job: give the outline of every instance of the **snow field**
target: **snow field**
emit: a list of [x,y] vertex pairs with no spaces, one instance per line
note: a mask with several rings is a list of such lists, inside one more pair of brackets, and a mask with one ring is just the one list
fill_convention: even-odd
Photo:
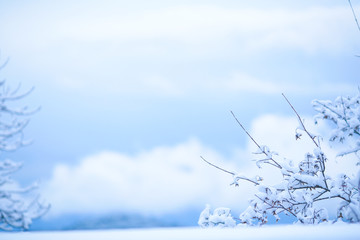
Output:
[[280,240],[285,239],[298,240],[315,240],[324,239],[329,240],[333,239],[360,240],[360,224],[339,224],[337,225],[306,225],[282,225],[258,227],[242,227],[221,229],[219,228],[204,229],[198,228],[163,228],[141,229],[112,230],[82,231],[33,232],[3,233],[0,234],[0,239],[5,240],[64,240],[77,240],[81,239],[92,240],[104,239],[109,240],[138,240],[143,239],[152,240],[178,240],[182,239],[191,240],[205,240],[219,239],[223,240],[240,239],[273,239]]

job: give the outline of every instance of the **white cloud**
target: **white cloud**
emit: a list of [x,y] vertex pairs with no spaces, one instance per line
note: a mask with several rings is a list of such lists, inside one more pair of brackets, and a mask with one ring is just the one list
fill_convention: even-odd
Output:
[[[328,53],[335,53],[348,48],[357,44],[357,34],[351,14],[347,5],[340,7],[311,7],[299,9],[289,8],[263,9],[232,7],[227,7],[220,5],[199,5],[193,4],[134,11],[130,11],[126,13],[113,11],[113,8],[121,8],[121,4],[102,6],[101,11],[90,4],[80,12],[64,10],[70,6],[60,5],[57,9],[44,5],[40,7],[33,7],[31,12],[26,8],[6,17],[3,21],[8,22],[2,31],[2,44],[12,46],[14,50],[27,51],[23,48],[49,51],[54,48],[66,52],[70,45],[75,44],[71,58],[78,54],[81,47],[88,46],[87,51],[91,52],[99,48],[105,51],[110,48],[109,55],[115,50],[120,52],[124,55],[154,54],[166,54],[169,44],[179,50],[187,44],[192,55],[213,54],[220,49],[235,49],[242,54],[249,55],[275,49],[283,50],[296,49],[310,53],[321,51]],[[62,13],[67,13],[66,17],[58,17]]]
[[[41,19],[36,20],[36,42],[47,45],[52,43],[67,41],[109,43],[147,41],[175,41],[197,46],[232,42],[247,51],[261,51],[274,48],[297,48],[309,52],[323,50],[332,52],[345,48],[347,44],[355,42],[354,36],[356,31],[352,34],[350,30],[355,27],[348,23],[353,21],[349,12],[348,6],[340,7],[309,8],[305,9],[268,9],[230,8],[214,5],[185,5],[155,9],[151,11],[137,11],[126,14],[113,13],[110,9],[94,14],[95,9],[88,9],[81,13],[63,18],[55,19],[49,13],[43,16],[48,18],[48,22],[41,22]],[[34,27],[30,21],[28,32],[33,31]],[[50,33],[41,29],[46,28]],[[43,38],[38,38],[40,33]]]
[[[358,45],[357,34],[351,14],[347,5],[343,7],[310,7],[298,9],[290,8],[264,9],[232,7],[221,5],[174,5],[170,7],[157,7],[150,10],[140,10],[120,11],[122,5],[95,5],[89,4],[80,11],[69,11],[70,7],[64,3],[55,8],[51,5],[32,6],[1,16],[0,22],[7,23],[0,30],[0,45],[21,64],[14,69],[23,69],[28,75],[38,79],[38,85],[54,81],[57,87],[68,88],[83,92],[91,92],[117,95],[186,96],[206,90],[212,87],[222,95],[247,91],[271,94],[281,92],[309,91],[321,89],[334,92],[340,89],[353,89],[344,84],[316,86],[294,86],[288,83],[275,83],[277,79],[261,79],[246,73],[237,73],[224,80],[230,74],[221,66],[224,56],[231,58],[241,55],[239,66],[245,65],[245,59],[254,60],[253,56],[265,55],[268,60],[278,56],[268,56],[274,52],[297,52],[335,54]],[[214,80],[204,74],[196,74],[196,68],[209,60],[220,59],[216,68],[210,70],[214,77],[224,76]],[[259,65],[259,71],[266,71],[266,66]]]
[[148,76],[144,75],[129,78],[117,76],[118,73],[114,73],[115,77],[111,76],[99,80],[98,78],[82,76],[76,77],[57,77],[55,81],[58,87],[75,90],[85,94],[95,92],[95,94],[130,96],[149,96],[179,98],[190,98],[201,94],[224,97],[222,96],[236,95],[246,93],[257,93],[269,95],[279,95],[282,93],[298,95],[300,94],[307,95],[319,96],[319,94],[344,95],[348,95],[354,93],[354,85],[346,82],[329,83],[324,81],[320,82],[311,82],[306,79],[302,82],[289,80],[285,82],[264,77],[259,77],[243,72],[238,71],[219,78],[177,78],[177,76],[166,77],[161,74],[153,75],[149,74]]
[[280,85],[274,82],[266,81],[261,80],[252,76],[242,73],[235,73],[232,77],[227,80],[223,82],[218,82],[218,84],[217,89],[222,88],[226,90],[226,91],[235,92],[254,92],[270,94],[279,93],[282,89]]
[[115,77],[111,76],[101,79],[93,76],[88,78],[82,74],[77,77],[57,76],[55,79],[56,86],[69,90],[75,90],[87,94],[93,94],[94,91],[97,94],[112,95],[131,96],[135,95],[140,96],[149,96],[175,97],[182,96],[188,92],[188,85],[180,84],[177,82],[160,75],[152,75],[135,78],[130,77],[125,79],[125,77],[118,76],[119,73],[114,73]]
[[[84,158],[76,165],[59,164],[55,167],[52,178],[45,187],[43,195],[52,203],[52,215],[72,212],[89,213],[94,213],[116,211],[133,211],[148,214],[160,214],[179,211],[188,207],[202,208],[208,202],[215,207],[224,206],[230,207],[239,212],[245,209],[248,200],[256,190],[254,186],[247,182],[243,182],[239,188],[230,187],[231,176],[208,165],[201,160],[199,156],[203,156],[208,160],[228,170],[244,173],[248,176],[260,175],[264,177],[266,181],[270,183],[281,177],[281,173],[273,172],[270,166],[258,169],[252,161],[256,157],[250,154],[256,150],[255,145],[250,141],[242,148],[238,148],[231,161],[227,160],[218,153],[212,150],[195,140],[191,140],[184,143],[169,147],[160,147],[132,156],[114,152],[104,152]],[[302,140],[295,142],[294,131],[298,124],[295,117],[285,117],[273,115],[266,115],[255,119],[250,129],[251,134],[259,144],[265,144],[285,157],[297,161],[301,160],[306,152],[312,152],[314,147],[311,141],[304,136]],[[339,171],[351,172],[352,162],[347,159],[339,159],[340,166],[334,160],[335,152],[324,144],[323,148],[330,159],[328,169],[330,174],[335,174]],[[319,130],[328,133],[329,129],[321,124]],[[308,117],[306,123],[310,129],[314,128]]]
[[246,203],[247,199],[241,199],[242,193],[230,187],[231,176],[215,170],[202,161],[199,156],[202,154],[212,161],[230,169],[235,167],[217,154],[193,139],[185,143],[172,147],[159,147],[148,152],[144,152],[134,156],[130,156],[113,152],[105,152],[85,158],[77,166],[72,166],[59,164],[55,167],[53,176],[44,190],[44,195],[52,204],[52,214],[56,214],[72,212],[90,212],[133,211],[148,214],[159,214],[179,211],[190,206],[200,208],[209,203],[216,205],[223,204],[234,206],[240,202]]
[[258,78],[245,73],[240,72],[236,72],[226,79],[214,81],[210,84],[203,86],[211,90],[222,91],[235,94],[247,92],[267,94],[274,94],[278,95],[282,93],[291,93],[296,94],[301,93],[314,94],[348,94],[354,92],[354,86],[350,84],[346,83],[327,83],[323,82],[311,83],[304,84],[305,81],[301,83],[297,82],[288,81],[284,82],[279,81],[275,81],[267,79]]

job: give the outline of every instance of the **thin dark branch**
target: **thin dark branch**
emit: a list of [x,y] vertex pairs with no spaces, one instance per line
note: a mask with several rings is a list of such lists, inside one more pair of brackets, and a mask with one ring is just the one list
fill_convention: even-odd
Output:
[[[325,104],[324,104],[317,100],[313,101],[315,102],[327,109],[338,116],[340,118],[342,118],[341,114],[337,113],[337,112],[330,108]],[[336,125],[338,123],[333,120]]]
[[319,144],[315,141],[315,136],[311,136],[313,135],[311,134],[310,133],[306,128],[300,116],[297,112],[293,106],[284,94],[283,92],[282,94],[283,96],[287,102],[293,110],[295,114],[296,114],[299,121],[303,129],[312,140],[316,146],[320,148]]
[[210,165],[220,170],[232,175],[235,175],[235,173],[224,169],[216,165],[215,165],[212,163],[208,161],[204,158],[201,156],[200,156],[202,160],[209,164]]
[[[321,189],[325,191],[325,192],[329,192],[330,190],[321,186],[317,185],[313,186],[309,185],[307,186],[306,186],[291,188],[294,190],[309,189]],[[305,182],[304,182],[302,183],[309,184]],[[295,179],[299,181],[301,180],[297,179]]]
[[[342,117],[341,115],[341,117],[346,123],[349,128],[351,128],[351,127],[347,119],[346,113],[346,109],[343,99],[343,97],[341,97],[343,112],[344,116]],[[360,133],[355,129],[354,128],[354,133],[360,135]]]
[[[222,171],[232,175],[234,176],[236,175],[235,173],[224,169],[206,160],[204,157],[200,156],[202,160],[206,162],[208,164]],[[236,176],[236,179],[239,179],[243,180],[248,181],[256,185],[259,185],[259,183],[246,177],[238,176]]]
[[347,125],[349,128],[350,126],[350,125],[347,119],[346,110],[346,108],[344,102],[343,97],[341,97],[341,103],[343,110],[343,117],[344,115],[343,119]]
[[322,198],[314,199],[314,203],[316,201],[327,200],[325,199],[339,198],[349,203],[351,203],[351,200],[349,200],[339,195],[335,195],[335,196],[324,197]]
[[245,128],[240,122],[232,111],[230,111],[232,115],[235,119],[239,125],[245,132],[249,137],[256,145],[260,150],[261,148],[260,146],[253,138]]
[[256,185],[261,185],[259,183],[250,179],[246,177],[237,176],[234,178],[243,180],[248,181]]
[[318,196],[314,198],[314,201],[318,199],[324,194],[328,192],[330,192],[326,190],[322,192],[321,192]]
[[286,208],[281,204],[279,202],[279,206],[281,207],[276,207],[273,205],[269,203],[265,200],[261,198],[255,194],[255,198],[256,197],[260,200],[264,202],[266,204],[272,208],[279,209],[284,209],[282,210],[286,211],[292,215],[297,218],[296,214],[295,214],[291,211],[289,211],[291,210]]
[[[282,94],[283,96],[287,102],[293,110],[297,116],[298,119],[303,129],[312,140],[317,147],[321,149],[320,142],[318,144],[315,140],[315,136],[311,136],[313,135],[307,130],[300,116],[297,112],[296,110],[287,98],[283,92]],[[322,167],[321,174],[322,172],[323,180],[324,182],[327,189],[328,189],[327,178],[326,180],[325,173],[325,164],[324,160],[326,160],[322,157],[321,161]]]
[[261,160],[254,160],[256,161],[265,163],[263,164],[267,164],[277,167],[279,166],[271,162],[268,161],[273,159],[263,159]]
[[360,26],[357,18],[353,7],[351,1],[352,0],[348,0],[350,6],[353,14],[354,19],[356,23],[357,27],[360,33]]
[[272,157],[267,154],[255,140],[249,133],[245,128],[240,122],[232,111],[230,111],[232,115],[239,125],[243,130],[255,144],[262,152],[264,154],[269,157],[269,160],[273,161],[276,167],[279,167],[277,168],[282,169],[282,166],[275,161]]

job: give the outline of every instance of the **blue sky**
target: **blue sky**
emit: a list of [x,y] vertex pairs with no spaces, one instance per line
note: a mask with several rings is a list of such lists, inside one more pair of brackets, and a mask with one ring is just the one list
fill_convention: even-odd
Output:
[[[359,71],[360,37],[347,1],[195,1],[140,1],[12,1],[0,3],[0,38],[1,60],[11,57],[9,64],[0,73],[14,88],[20,81],[24,90],[36,86],[32,95],[23,100],[24,104],[42,107],[41,111],[32,117],[31,123],[24,133],[35,141],[32,145],[5,155],[15,160],[24,162],[24,167],[15,177],[23,183],[40,180],[45,189],[44,194],[53,204],[53,211],[58,214],[75,211],[68,203],[73,202],[77,209],[95,209],[99,212],[128,209],[146,211],[157,208],[164,212],[193,205],[202,206],[207,199],[213,203],[236,205],[236,201],[230,199],[232,189],[225,193],[222,199],[210,188],[219,189],[229,181],[228,177],[217,173],[201,162],[199,155],[206,155],[215,161],[237,167],[246,165],[242,159],[250,158],[247,138],[236,125],[229,112],[233,110],[241,121],[255,133],[262,129],[264,139],[280,143],[284,124],[293,121],[293,114],[280,94],[284,92],[303,116],[313,115],[310,102],[314,98],[333,98],[339,95],[355,95],[359,84]],[[162,182],[176,174],[178,180],[169,181],[178,188],[178,200],[168,205],[161,193],[172,191]],[[117,185],[102,192],[110,202],[101,199],[89,201],[83,199],[93,198],[92,192],[100,191],[104,185]],[[147,198],[149,204],[137,203],[134,199]],[[360,13],[360,3],[353,1],[355,11]],[[282,128],[274,133],[272,122]],[[151,188],[159,193],[152,199]],[[137,196],[130,188],[140,191]],[[199,187],[182,188],[193,184]],[[215,175],[222,180],[211,180]],[[130,176],[137,176],[138,183]],[[162,175],[166,170],[170,175]]]

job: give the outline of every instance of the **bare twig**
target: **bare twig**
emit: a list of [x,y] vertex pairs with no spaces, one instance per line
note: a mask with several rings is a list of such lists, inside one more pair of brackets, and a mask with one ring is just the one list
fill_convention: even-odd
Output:
[[303,121],[300,116],[297,112],[293,106],[284,94],[283,92],[282,94],[283,96],[294,112],[296,114],[299,121],[301,125],[301,126],[303,129],[312,140],[316,146],[320,148],[320,146],[315,140],[315,136],[314,136],[311,134],[310,133],[306,128],[303,122]]
[[357,18],[353,7],[351,1],[352,0],[348,0],[349,4],[353,14],[354,19],[356,23],[357,27],[360,33],[360,26]]
[[[342,116],[338,113],[329,107],[325,104],[318,100],[314,100],[314,102],[318,104],[327,109],[338,116],[338,117],[342,118]],[[334,122],[335,124],[337,123],[335,122]]]
[[273,161],[274,164],[277,168],[282,169],[282,166],[270,156],[269,155],[268,153],[264,151],[264,150],[255,140],[245,128],[240,122],[232,111],[230,111],[232,115],[239,125],[243,130],[255,144],[259,149],[261,152],[267,156],[269,160]]
[[240,126],[250,138],[256,145],[260,150],[261,148],[260,146],[253,138],[245,128],[240,122],[232,111],[230,111],[233,116],[237,122]]
[[244,176],[240,176],[235,173],[222,168],[206,160],[204,157],[200,156],[202,160],[206,162],[208,164],[220,170],[229,174],[233,175],[235,179],[233,184],[235,184],[235,182],[239,179],[243,180],[248,181],[256,185],[259,185],[259,183],[255,181]]
[[326,197],[320,198],[318,198],[313,200],[314,202],[319,201],[330,199],[337,198],[339,198],[349,203],[351,203],[351,200],[345,198],[340,195],[335,195],[333,196]]
[[279,202],[279,206],[281,207],[278,207],[273,204],[271,204],[264,199],[261,198],[255,194],[255,198],[256,197],[261,201],[268,205],[270,208],[281,209],[289,213],[295,217],[297,217],[296,214],[293,213],[290,209],[286,208],[281,204]]
[[259,183],[248,178],[244,177],[236,176],[236,178],[234,182],[235,183],[233,183],[230,185],[236,184],[234,185],[238,186],[237,181],[239,179],[243,180],[248,181],[256,185],[261,185]]
[[201,159],[210,165],[220,170],[232,175],[235,175],[235,173],[224,169],[206,160],[204,157],[200,156]]
[[[300,116],[297,112],[293,106],[287,98],[283,92],[282,94],[285,99],[297,116],[298,119],[303,129],[312,140],[316,146],[320,149],[321,149],[320,142],[318,144],[315,140],[315,136],[312,135],[306,128]],[[323,177],[323,180],[327,189],[328,189],[327,178],[326,180],[325,173],[325,159],[322,157],[320,162],[322,166],[321,172]]]

